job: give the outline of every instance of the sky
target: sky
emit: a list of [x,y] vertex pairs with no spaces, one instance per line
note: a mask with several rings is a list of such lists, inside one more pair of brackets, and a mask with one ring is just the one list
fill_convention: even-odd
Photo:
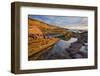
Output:
[[88,18],[86,17],[70,16],[55,16],[51,15],[53,16],[47,15],[30,15],[27,17],[34,19],[42,21],[49,24],[55,25],[61,27],[65,27],[70,25],[70,26],[74,25],[75,26],[77,25],[82,26],[80,25],[84,26],[82,25],[87,26],[88,24]]

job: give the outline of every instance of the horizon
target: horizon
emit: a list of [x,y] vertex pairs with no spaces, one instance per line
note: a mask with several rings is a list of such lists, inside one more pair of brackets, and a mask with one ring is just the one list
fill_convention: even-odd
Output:
[[75,27],[73,26],[78,27],[78,26],[81,27],[79,26],[86,27],[88,26],[88,18],[87,17],[83,17],[69,16],[57,16],[43,15],[28,15],[28,18],[39,20],[48,24],[49,24],[61,27],[65,28],[66,27]]

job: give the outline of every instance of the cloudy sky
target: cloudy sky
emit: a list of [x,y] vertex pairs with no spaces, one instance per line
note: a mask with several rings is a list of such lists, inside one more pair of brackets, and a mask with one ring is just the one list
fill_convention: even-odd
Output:
[[77,26],[77,25],[80,26],[87,26],[88,24],[88,18],[86,17],[79,17],[75,16],[77,17],[73,16],[52,16],[48,15],[50,16],[44,15],[30,15],[27,17],[39,20],[49,24],[55,25],[61,27],[74,26],[72,25]]

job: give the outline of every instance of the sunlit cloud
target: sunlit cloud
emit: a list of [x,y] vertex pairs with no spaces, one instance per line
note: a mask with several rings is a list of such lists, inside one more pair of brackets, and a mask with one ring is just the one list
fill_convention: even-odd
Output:
[[[83,27],[88,25],[88,18],[86,17],[80,17],[76,16],[78,17],[74,16],[55,16],[41,15],[29,15],[29,18],[31,18],[39,20],[49,24],[56,25],[60,27],[65,27],[69,26],[69,25],[73,27],[79,25],[77,26],[83,26]],[[74,25],[75,26],[73,26],[73,25]]]

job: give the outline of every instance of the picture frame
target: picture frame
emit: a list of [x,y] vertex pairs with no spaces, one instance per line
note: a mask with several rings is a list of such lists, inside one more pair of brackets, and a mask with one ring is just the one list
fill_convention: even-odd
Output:
[[[66,71],[80,70],[97,69],[97,31],[97,7],[91,6],[72,5],[54,4],[40,3],[18,2],[15,2],[11,3],[11,72],[17,74],[33,73],[48,72]],[[51,16],[51,15],[55,16],[55,15],[59,16],[61,13],[61,16],[79,16],[86,17],[87,15],[88,23],[87,21],[88,29],[88,47],[89,51],[87,55],[88,55],[87,60],[83,59],[67,59],[59,60],[61,59],[49,60],[38,60],[28,61],[28,56],[26,56],[24,55],[28,55],[26,51],[23,55],[24,51],[20,51],[23,49],[23,46],[25,51],[28,47],[28,43],[27,45],[28,40],[26,36],[28,35],[27,31],[29,31],[24,29],[28,29],[29,17],[32,17],[34,15],[38,15],[38,17],[42,17],[50,15],[49,19]],[[25,60],[27,60],[26,62],[30,64],[28,66],[25,62]],[[55,19],[58,19],[62,17],[57,18],[55,17],[51,17]],[[92,36],[89,32],[93,31]],[[71,61],[74,64],[73,66],[71,63]],[[31,16],[26,16],[28,15],[33,15]],[[24,56],[25,56],[26,59],[24,59]],[[72,12],[75,11],[74,13]],[[85,62],[80,62],[83,61]],[[76,20],[75,18],[74,20]],[[78,44],[77,46],[79,46]],[[63,13],[64,12],[66,13]],[[86,20],[85,21],[86,23]],[[26,31],[26,34],[25,32]],[[94,39],[91,39],[92,38]]]

